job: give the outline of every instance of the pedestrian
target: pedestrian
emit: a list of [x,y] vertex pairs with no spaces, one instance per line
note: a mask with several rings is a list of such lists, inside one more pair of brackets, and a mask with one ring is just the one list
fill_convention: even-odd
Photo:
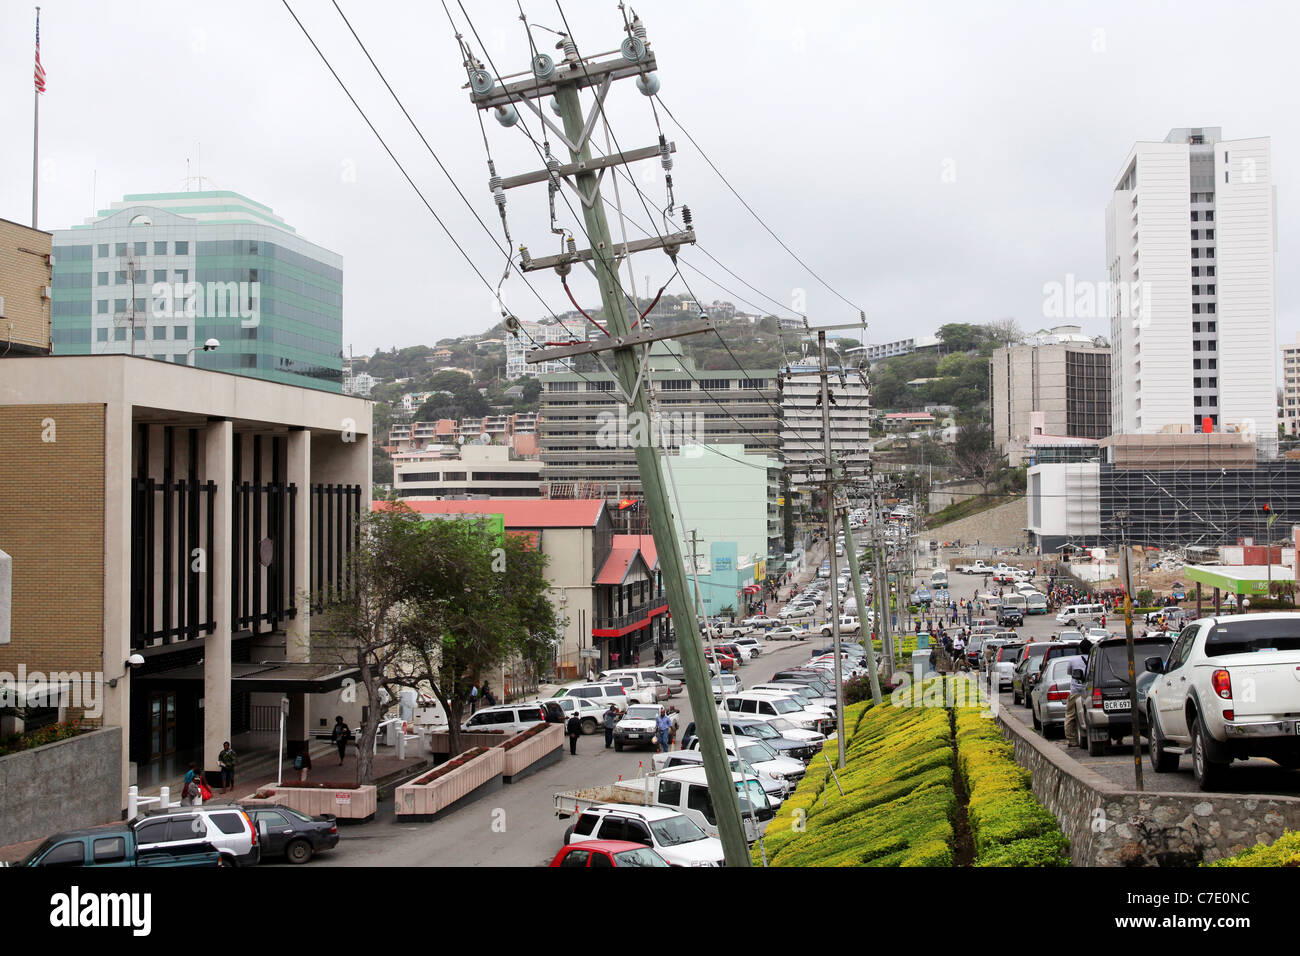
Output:
[[218,760],[221,771],[221,793],[227,793],[233,790],[234,780],[234,771],[236,763],[236,755],[229,741],[224,741],[222,749],[218,756]]
[[490,692],[488,682],[484,680],[479,691],[481,699],[485,702],[485,705],[495,705],[496,703],[495,699]]
[[331,740],[337,748],[340,766],[344,763],[346,748],[348,742],[353,739],[353,734],[341,715],[337,715],[334,727],[331,732]]
[[656,646],[654,656],[655,664],[656,668],[662,666],[664,662],[664,656],[661,648],[657,644]]
[[[580,719],[575,711],[570,717],[567,722],[566,727],[569,739],[571,755],[576,755],[577,751],[577,743],[582,731]],[[613,731],[607,730],[607,735],[611,735]]]
[[183,803],[193,806],[201,805],[202,800],[198,785],[198,771],[195,763],[191,762],[185,775],[181,794]]
[[470,694],[471,715],[475,712],[479,698],[479,690],[476,684],[472,684]]
[[[1082,671],[1087,668],[1087,658],[1082,655],[1076,655],[1067,659],[1067,665],[1071,678],[1070,689],[1066,702],[1066,709],[1064,733],[1068,748],[1078,747],[1078,723],[1076,711],[1076,704],[1083,690],[1083,682],[1075,679],[1075,670]],[[1085,640],[1080,645],[1080,651],[1090,647],[1090,642]]]
[[595,675],[593,670],[589,665],[586,675],[587,682],[591,683],[595,681]]
[[633,651],[633,666],[635,667],[639,666],[639,651]]
[[656,721],[656,728],[659,746],[659,752],[668,753],[670,744],[671,720],[667,715],[666,709],[661,706],[659,716]]
[[603,721],[605,737],[605,748],[609,749],[613,743],[614,735],[614,728],[619,716],[617,708],[615,704],[611,703],[608,709],[603,716]]
[[294,757],[294,769],[298,770],[300,775],[299,782],[306,782],[310,771],[312,767],[311,759],[307,744],[304,744],[301,751]]

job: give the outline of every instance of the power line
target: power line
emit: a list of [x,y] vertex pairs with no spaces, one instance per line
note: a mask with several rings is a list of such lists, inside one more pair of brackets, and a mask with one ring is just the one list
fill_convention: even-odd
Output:
[[657,93],[653,98],[663,107],[666,114],[690,141],[707,163],[742,205],[781,247],[828,290],[846,304],[860,312],[865,312],[863,308],[848,299],[831,286],[780,238],[745,200],[732,185],[703,150],[698,143],[662,100]]

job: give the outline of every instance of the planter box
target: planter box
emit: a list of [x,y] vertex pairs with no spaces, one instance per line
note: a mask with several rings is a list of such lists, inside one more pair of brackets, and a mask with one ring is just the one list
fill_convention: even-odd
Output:
[[306,788],[287,786],[263,788],[274,791],[270,796],[259,798],[254,794],[238,801],[241,805],[252,806],[282,805],[309,815],[334,814],[338,819],[362,822],[372,819],[376,814],[377,789],[373,784],[357,788]]
[[397,819],[404,821],[428,821],[500,787],[505,761],[505,751],[497,747],[493,747],[464,764],[444,773],[427,783],[421,782],[438,770],[431,771],[396,789],[394,806]]
[[[495,733],[483,733],[461,732],[460,737],[460,744],[464,751],[480,747],[485,748],[498,747],[512,736],[503,732]],[[427,744],[429,752],[436,754],[450,754],[449,734],[445,731],[435,731],[427,734]]]
[[503,779],[505,783],[513,783],[530,773],[534,772],[562,759],[565,734],[563,724],[547,724],[545,729],[522,743],[504,752]]

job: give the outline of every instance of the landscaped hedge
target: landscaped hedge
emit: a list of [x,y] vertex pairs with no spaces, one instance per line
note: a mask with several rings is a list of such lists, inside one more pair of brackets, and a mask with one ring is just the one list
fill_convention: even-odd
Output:
[[1054,816],[1036,800],[1030,787],[1030,773],[1016,763],[1012,745],[1005,740],[994,721],[982,716],[978,707],[956,708],[958,767],[968,794],[967,814],[976,851],[975,866],[1067,866],[1068,841],[1061,832]]
[[1259,845],[1252,847],[1233,856],[1202,865],[1221,867],[1300,867],[1300,831],[1287,831],[1269,846]]
[[[764,844],[769,866],[952,866],[952,818],[956,807],[949,722],[943,708],[872,707],[865,703],[845,708],[846,769],[838,774],[838,787],[825,758],[819,755],[810,766],[804,779],[767,828]],[[754,861],[761,864],[761,850],[755,845]],[[830,741],[825,754],[831,755],[836,745]]]

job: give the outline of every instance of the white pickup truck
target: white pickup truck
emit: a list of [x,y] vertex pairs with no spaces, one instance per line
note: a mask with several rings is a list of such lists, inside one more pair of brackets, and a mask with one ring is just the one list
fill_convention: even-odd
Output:
[[979,574],[992,573],[995,569],[990,566],[985,564],[980,558],[971,563],[963,565],[959,565],[956,569],[959,573],[968,574]]
[[1147,691],[1143,719],[1150,739],[1149,756],[1156,773],[1176,771],[1181,756],[1190,754],[1195,778],[1202,790],[1214,790],[1222,783],[1232,760],[1263,756],[1291,769],[1300,767],[1300,612],[1276,612],[1237,616],[1205,618],[1184,627],[1164,663],[1155,658],[1138,665],[1155,674]]

